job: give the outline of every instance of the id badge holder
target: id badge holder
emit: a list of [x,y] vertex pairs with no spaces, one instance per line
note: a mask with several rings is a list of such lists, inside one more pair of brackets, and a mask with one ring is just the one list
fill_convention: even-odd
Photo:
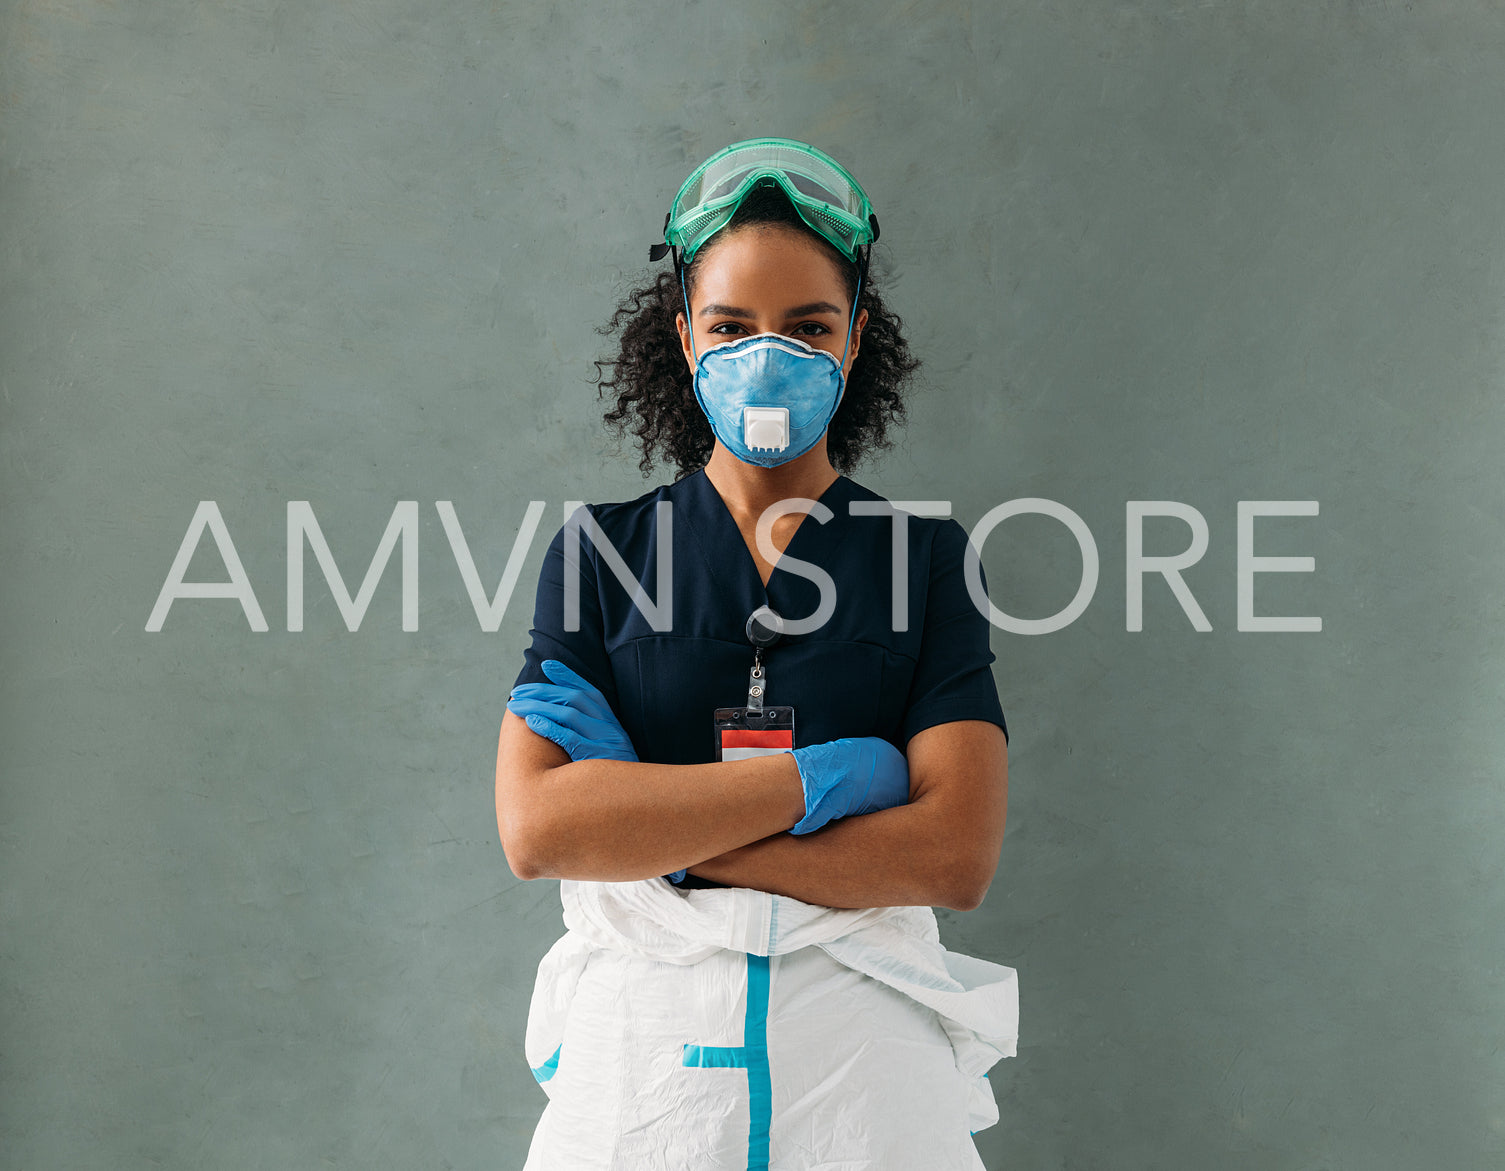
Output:
[[764,706],[767,693],[767,673],[763,660],[763,650],[778,641],[782,633],[782,621],[777,613],[766,607],[762,607],[747,619],[746,633],[754,648],[754,662],[750,673],[746,702],[741,707],[718,707],[713,712],[715,761],[730,761],[790,751],[795,747],[794,707],[788,706]]
[[714,715],[716,761],[731,761],[789,751],[794,748],[794,708],[787,707],[745,708],[716,708]]

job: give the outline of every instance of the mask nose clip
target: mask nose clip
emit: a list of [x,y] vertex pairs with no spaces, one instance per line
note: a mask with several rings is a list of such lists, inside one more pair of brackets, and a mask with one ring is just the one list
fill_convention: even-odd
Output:
[[762,407],[750,406],[744,408],[743,419],[744,443],[748,449],[781,452],[790,446],[789,410],[784,407]]

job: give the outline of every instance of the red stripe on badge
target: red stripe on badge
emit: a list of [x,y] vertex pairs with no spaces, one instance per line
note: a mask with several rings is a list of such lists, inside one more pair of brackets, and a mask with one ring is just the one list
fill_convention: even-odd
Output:
[[793,748],[793,739],[792,730],[721,729],[721,743],[723,748],[746,748],[755,747],[778,748]]

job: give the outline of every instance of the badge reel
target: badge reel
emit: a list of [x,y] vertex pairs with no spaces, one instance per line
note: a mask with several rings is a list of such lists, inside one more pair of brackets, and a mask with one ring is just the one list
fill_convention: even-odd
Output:
[[768,677],[763,657],[765,651],[779,641],[783,633],[782,617],[768,606],[761,606],[750,615],[745,626],[746,636],[754,649],[754,661],[750,672],[746,703],[740,707],[721,707],[714,710],[715,760],[737,760],[789,751],[794,748],[794,708],[787,706],[764,706],[768,690]]

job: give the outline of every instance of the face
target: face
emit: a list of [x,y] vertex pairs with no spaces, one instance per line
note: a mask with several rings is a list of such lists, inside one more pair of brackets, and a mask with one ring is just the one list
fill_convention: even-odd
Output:
[[[776,333],[795,338],[814,348],[826,350],[839,360],[847,346],[843,375],[849,373],[868,314],[863,309],[852,327],[849,347],[847,340],[849,305],[845,282],[829,256],[802,231],[779,224],[738,229],[720,234],[703,248],[690,301],[693,318],[694,355],[708,348],[760,333]],[[685,314],[681,312],[676,318],[686,362],[694,370],[695,360]]]

